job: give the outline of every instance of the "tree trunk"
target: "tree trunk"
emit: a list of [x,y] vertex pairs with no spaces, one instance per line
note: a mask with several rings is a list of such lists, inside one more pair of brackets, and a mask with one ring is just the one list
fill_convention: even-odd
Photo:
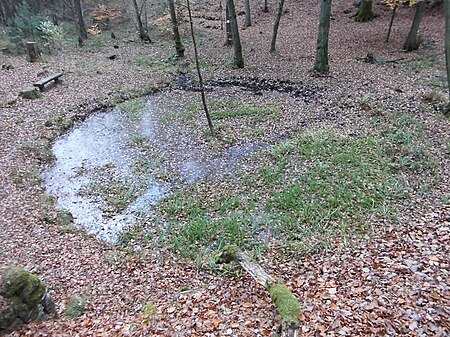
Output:
[[78,30],[79,40],[84,41],[82,40],[86,40],[88,36],[85,24],[84,22],[82,9],[81,0],[74,0],[75,13],[77,17],[76,21],[78,26]]
[[403,49],[409,52],[415,50],[419,48],[421,42],[419,36],[418,38],[418,33],[420,26],[421,21],[426,8],[427,4],[426,0],[421,0],[417,5],[412,25],[410,30],[406,41],[403,47]]
[[269,13],[268,4],[268,0],[264,0],[264,3],[263,12],[267,13],[268,11]]
[[282,14],[284,4],[285,0],[280,0],[277,14],[276,19],[274,25],[273,34],[271,44],[270,53],[275,52],[276,48],[276,42],[278,29]]
[[356,15],[355,16],[355,21],[360,22],[362,22],[371,21],[375,16],[373,12],[373,0],[362,0],[359,8]]
[[234,63],[235,67],[239,68],[243,68],[244,64],[242,52],[242,48],[240,40],[238,27],[237,23],[235,7],[234,2],[233,0],[227,0],[227,5],[229,9],[230,19],[230,24],[233,43],[234,51]]
[[168,0],[169,11],[170,11],[171,22],[173,34],[174,39],[175,47],[178,57],[183,57],[184,55],[185,49],[181,41],[181,40],[178,28],[178,23],[174,4],[174,0]]
[[393,10],[389,26],[387,36],[385,41],[386,43],[388,42],[390,37],[391,31],[395,16],[397,8],[397,4],[395,4]]
[[250,4],[250,0],[245,0],[245,17],[244,26],[247,27],[251,26],[251,13]]
[[444,109],[444,113],[446,116],[450,116],[450,4],[450,0],[446,0],[444,1],[445,11],[445,50],[446,62],[447,78],[448,88],[447,88],[449,95],[448,99],[449,99],[448,103]]
[[132,0],[134,9],[135,10],[135,14],[137,25],[139,36],[139,37],[142,41],[151,43],[151,40],[148,34],[145,30],[143,25],[141,17],[141,13],[138,6],[137,0]]
[[205,93],[203,81],[201,73],[198,54],[195,36],[191,10],[190,6],[190,2],[191,1],[187,0],[187,6],[190,24],[191,36],[193,44],[196,67],[199,81],[199,85],[201,94],[202,104],[204,109],[205,115],[207,119],[208,125],[212,135],[214,134],[214,130],[210,114],[207,105]]
[[321,4],[319,22],[319,29],[317,41],[316,55],[316,59],[315,63],[314,70],[320,73],[326,73],[329,71],[328,56],[328,44],[330,23],[331,11],[331,0],[321,0]]
[[26,42],[26,45],[28,57],[28,61],[30,62],[34,62],[38,61],[39,57],[40,57],[40,53],[36,42]]
[[231,24],[230,13],[228,4],[228,0],[226,2],[226,37],[224,45],[226,46],[230,46],[233,44],[231,28]]

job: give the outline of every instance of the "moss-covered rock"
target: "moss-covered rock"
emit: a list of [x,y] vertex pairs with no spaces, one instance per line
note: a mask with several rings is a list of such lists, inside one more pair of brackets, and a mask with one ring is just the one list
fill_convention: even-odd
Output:
[[0,266],[0,330],[10,330],[30,321],[39,320],[57,316],[53,302],[47,293],[46,285],[36,276],[19,267],[4,266]]
[[31,90],[26,90],[19,92],[19,96],[25,99],[29,99],[31,100],[38,99],[42,97],[42,93],[39,90],[35,89],[29,89]]

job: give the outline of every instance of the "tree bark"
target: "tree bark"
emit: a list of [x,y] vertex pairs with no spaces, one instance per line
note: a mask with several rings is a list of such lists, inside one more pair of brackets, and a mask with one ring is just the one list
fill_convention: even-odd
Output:
[[250,0],[245,0],[245,17],[244,26],[247,27],[251,26],[251,15]]
[[355,21],[360,22],[362,22],[371,21],[375,16],[373,12],[373,0],[362,0],[359,8],[355,16]]
[[331,0],[321,0],[321,4],[319,22],[319,28],[317,41],[316,54],[316,59],[315,63],[314,70],[320,73],[326,73],[329,71],[328,56],[328,47],[329,33],[331,13]]
[[264,0],[264,3],[263,12],[267,13],[268,11],[269,13],[268,4],[268,0]]
[[285,0],[280,0],[277,14],[274,25],[272,38],[270,51],[271,53],[275,52],[276,48],[276,42],[278,30],[282,14],[284,4]]
[[34,62],[38,61],[39,57],[40,57],[40,53],[36,42],[26,42],[26,45],[28,57],[28,61],[30,62]]
[[178,57],[183,57],[184,55],[185,49],[181,41],[181,40],[178,28],[178,23],[175,9],[174,0],[168,0],[169,11],[170,11],[171,22],[173,34],[174,39],[175,47]]
[[230,18],[230,24],[233,43],[234,51],[234,63],[235,67],[239,68],[243,68],[244,66],[244,62],[242,52],[242,48],[240,40],[239,32],[237,23],[235,7],[234,2],[233,0],[227,0],[227,5],[229,10]]
[[148,34],[144,28],[142,21],[141,14],[137,1],[138,0],[132,0],[134,9],[135,11],[135,15],[138,28],[139,37],[142,41],[151,43],[151,40]]
[[418,36],[418,33],[420,26],[421,21],[426,8],[427,4],[426,0],[421,0],[417,5],[412,25],[407,38],[403,47],[404,50],[409,52],[418,49],[420,45],[420,40]]
[[82,9],[81,0],[74,0],[75,13],[77,18],[76,20],[78,27],[79,40],[83,41],[83,40],[87,40],[88,36],[86,28],[83,17],[83,13]]
[[229,8],[228,4],[228,0],[226,2],[226,36],[224,45],[226,46],[230,46],[233,44],[231,28],[231,22]]
[[202,103],[207,120],[210,131],[213,136],[214,130],[211,118],[207,104],[203,81],[201,73],[198,54],[196,41],[195,36],[191,10],[190,5],[190,1],[186,0],[187,2],[187,6],[189,18],[191,34],[193,45],[194,51],[194,55],[196,66],[199,82],[200,91],[201,95]]
[[446,0],[444,1],[445,11],[445,45],[446,67],[447,74],[448,92],[448,97],[449,101],[445,108],[444,109],[444,113],[446,116],[450,116],[450,0]]
[[393,9],[391,19],[389,25],[387,36],[385,41],[386,43],[388,42],[390,37],[391,31],[395,16],[397,8],[398,7],[397,4],[395,4]]

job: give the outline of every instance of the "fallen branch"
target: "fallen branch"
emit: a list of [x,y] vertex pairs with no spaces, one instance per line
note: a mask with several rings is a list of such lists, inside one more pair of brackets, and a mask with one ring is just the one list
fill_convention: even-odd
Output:
[[257,283],[265,287],[268,291],[272,300],[276,307],[281,317],[281,337],[294,337],[298,336],[298,329],[300,325],[299,317],[301,312],[300,305],[298,301],[286,285],[278,281],[272,276],[263,270],[261,266],[251,260],[249,256],[243,252],[239,250],[237,246],[233,245],[227,245],[223,250],[219,258],[219,262],[226,263],[233,261],[238,262],[244,270],[248,272]]

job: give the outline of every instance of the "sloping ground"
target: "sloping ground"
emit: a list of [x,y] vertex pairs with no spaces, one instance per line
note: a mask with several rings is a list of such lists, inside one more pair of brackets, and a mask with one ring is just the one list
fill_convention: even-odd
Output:
[[[315,105],[307,106],[285,95],[262,92],[281,106],[285,117],[282,126],[272,128],[281,136],[299,131],[305,119],[311,121],[311,127],[329,124],[347,132],[355,124],[362,128],[365,122],[353,122],[366,114],[359,104],[363,98],[390,111],[411,112],[425,124],[434,155],[438,158],[441,178],[435,189],[426,195],[420,195],[410,210],[405,212],[399,224],[377,223],[377,235],[349,248],[337,241],[334,251],[304,256],[299,261],[283,260],[274,250],[264,264],[275,275],[284,279],[299,298],[304,307],[302,335],[362,335],[444,336],[449,334],[450,279],[449,268],[450,208],[442,204],[443,196],[449,193],[450,176],[448,151],[449,121],[438,117],[432,109],[419,111],[422,95],[432,93],[431,84],[443,71],[442,47],[443,18],[436,10],[425,17],[423,29],[424,44],[419,52],[406,55],[399,50],[410,24],[411,11],[402,10],[396,22],[390,44],[386,45],[382,36],[388,21],[388,12],[378,9],[381,16],[369,24],[356,24],[341,12],[351,6],[343,1],[335,3],[331,37],[331,78],[313,78],[309,72],[313,64],[318,8],[314,2],[291,5],[281,24],[277,55],[268,54],[271,14],[257,13],[253,26],[242,32],[247,68],[241,71],[228,67],[230,55],[221,47],[222,31],[211,30],[202,39],[202,53],[211,65],[206,71],[205,79],[221,79],[239,75],[300,80],[323,89]],[[0,171],[0,244],[0,263],[19,265],[41,276],[49,285],[60,313],[64,312],[73,294],[85,297],[88,303],[86,312],[74,319],[66,318],[27,326],[11,336],[118,336],[122,335],[189,336],[272,336],[276,334],[277,317],[266,293],[248,277],[236,278],[204,272],[187,263],[177,262],[166,249],[132,252],[120,250],[77,232],[68,232],[50,221],[54,216],[41,198],[42,190],[36,181],[39,171],[46,165],[45,141],[55,135],[55,128],[44,126],[47,121],[89,111],[114,98],[118,92],[128,92],[147,85],[161,87],[169,78],[162,75],[166,63],[160,61],[170,56],[169,46],[141,46],[120,41],[115,62],[105,58],[112,53],[109,46],[82,55],[75,51],[48,57],[46,63],[28,64],[20,57],[1,56],[0,63],[12,64],[14,69],[0,72]],[[62,84],[48,89],[41,100],[29,101],[19,99],[13,107],[7,105],[43,71],[53,72],[62,68],[65,72]],[[370,64],[362,62],[368,51],[383,60],[406,59],[396,63]],[[252,97],[252,93],[238,88],[230,94]],[[158,73],[153,66],[145,67],[147,56],[161,68]],[[435,54],[441,55],[437,61],[430,61]],[[244,124],[236,128],[237,138]]]

